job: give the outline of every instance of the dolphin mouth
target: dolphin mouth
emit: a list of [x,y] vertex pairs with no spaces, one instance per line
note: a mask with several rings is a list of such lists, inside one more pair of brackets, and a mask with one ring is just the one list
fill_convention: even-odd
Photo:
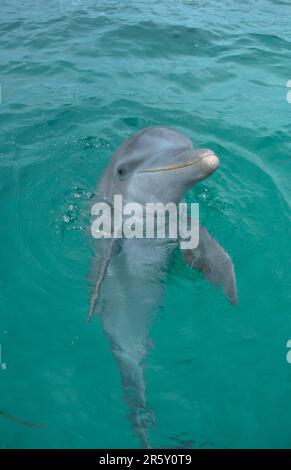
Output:
[[207,159],[210,168],[216,169],[219,163],[219,160],[217,156],[213,153],[205,155],[204,155],[198,159],[197,159],[179,164],[175,164],[163,167],[151,168],[139,171],[138,174],[145,173],[161,172],[170,171],[181,169],[195,165],[202,161],[202,160]]

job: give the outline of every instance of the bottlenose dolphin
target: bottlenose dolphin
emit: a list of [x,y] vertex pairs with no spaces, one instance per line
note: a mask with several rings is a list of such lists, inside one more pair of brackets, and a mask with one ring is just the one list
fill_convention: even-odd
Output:
[[[142,447],[150,447],[147,434],[154,415],[147,405],[143,361],[151,346],[148,333],[151,319],[161,303],[164,282],[172,253],[179,244],[179,240],[157,239],[124,239],[118,240],[98,240],[95,247],[96,255],[93,266],[94,288],[90,304],[89,319],[96,313],[100,314],[104,331],[109,339],[112,351],[120,370],[125,399],[130,411],[131,424],[140,438]],[[211,150],[194,148],[190,140],[176,131],[165,127],[155,127],[144,129],[126,140],[113,155],[97,187],[97,198],[112,203],[115,195],[122,195],[124,203],[135,202],[142,204],[150,202],[179,203],[185,194],[192,186],[206,178],[216,170],[219,164],[219,159]],[[194,249],[181,251],[185,261],[191,267],[200,271],[211,283],[221,286],[231,303],[235,303],[237,299],[235,274],[231,258],[203,226],[199,228],[199,245]]]

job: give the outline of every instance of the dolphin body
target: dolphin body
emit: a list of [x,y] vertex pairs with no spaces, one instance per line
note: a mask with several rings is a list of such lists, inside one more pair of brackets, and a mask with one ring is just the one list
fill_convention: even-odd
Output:
[[[164,282],[173,251],[179,246],[179,240],[159,239],[122,239],[120,240],[96,240],[96,256],[94,260],[94,286],[88,319],[98,312],[101,316],[104,331],[110,341],[112,352],[116,360],[120,371],[125,400],[130,412],[130,419],[134,430],[139,436],[142,448],[150,447],[148,440],[148,430],[154,419],[154,414],[148,407],[146,399],[146,387],[144,377],[144,360],[151,346],[148,333],[151,320],[156,310],[161,304]],[[185,194],[192,186],[206,178],[215,171],[219,164],[219,159],[211,150],[194,148],[190,140],[176,131],[165,127],[154,127],[145,129],[130,137],[120,146],[112,157],[97,187],[98,198],[113,204],[114,195],[122,195],[124,204],[128,202],[136,202],[143,204],[150,202],[179,203]],[[196,249],[182,251],[185,262],[194,269],[199,270],[210,283],[221,286],[232,304],[237,300],[235,275],[231,258],[203,226],[199,228],[199,243]]]

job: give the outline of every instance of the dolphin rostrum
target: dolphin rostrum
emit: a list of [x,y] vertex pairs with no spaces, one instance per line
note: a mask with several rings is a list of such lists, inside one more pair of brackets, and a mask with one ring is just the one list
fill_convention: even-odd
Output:
[[[146,399],[146,387],[144,377],[144,360],[150,347],[148,332],[151,319],[161,303],[164,282],[172,254],[179,244],[179,240],[159,239],[127,239],[123,237],[119,240],[105,239],[96,241],[95,251],[94,288],[91,300],[88,320],[96,313],[100,313],[105,334],[109,339],[112,351],[120,370],[125,400],[129,409],[132,426],[139,437],[143,447],[150,447],[148,440],[148,430],[153,420],[153,413],[148,407]],[[176,131],[165,127],[154,127],[145,129],[130,137],[120,146],[112,157],[99,183],[97,190],[98,198],[113,205],[114,195],[122,195],[124,203],[135,202],[141,204],[161,202],[165,204],[170,202],[178,204],[186,193],[192,186],[206,178],[216,170],[219,164],[219,159],[211,150],[194,148],[190,140]],[[221,286],[231,303],[237,303],[236,283],[233,265],[230,257],[204,227],[199,227],[199,243],[196,248],[181,250],[186,264],[200,271],[212,284]]]

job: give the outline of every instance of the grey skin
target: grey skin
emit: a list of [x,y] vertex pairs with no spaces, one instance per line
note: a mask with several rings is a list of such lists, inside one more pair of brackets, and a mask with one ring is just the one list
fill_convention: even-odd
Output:
[[[150,447],[148,439],[148,430],[154,419],[153,413],[149,410],[146,399],[146,387],[144,377],[144,360],[151,346],[148,333],[151,319],[161,304],[164,282],[173,251],[179,246],[179,240],[143,239],[123,239],[119,241],[105,240],[96,240],[96,255],[93,266],[94,287],[88,319],[97,312],[101,315],[104,332],[109,339],[112,351],[120,370],[125,400],[129,408],[132,427],[139,437],[142,447]],[[121,194],[124,202],[136,202],[143,204],[148,202],[179,203],[190,188],[212,174],[219,166],[219,159],[211,150],[194,148],[190,140],[173,129],[162,127],[156,127],[145,129],[129,138],[123,143],[112,157],[97,187],[98,197],[112,203],[114,194]],[[191,250],[181,250],[185,262],[194,269],[199,270],[212,284],[221,286],[232,304],[237,301],[235,273],[231,259],[218,242],[214,240],[204,227],[200,227],[200,235],[198,248]]]

